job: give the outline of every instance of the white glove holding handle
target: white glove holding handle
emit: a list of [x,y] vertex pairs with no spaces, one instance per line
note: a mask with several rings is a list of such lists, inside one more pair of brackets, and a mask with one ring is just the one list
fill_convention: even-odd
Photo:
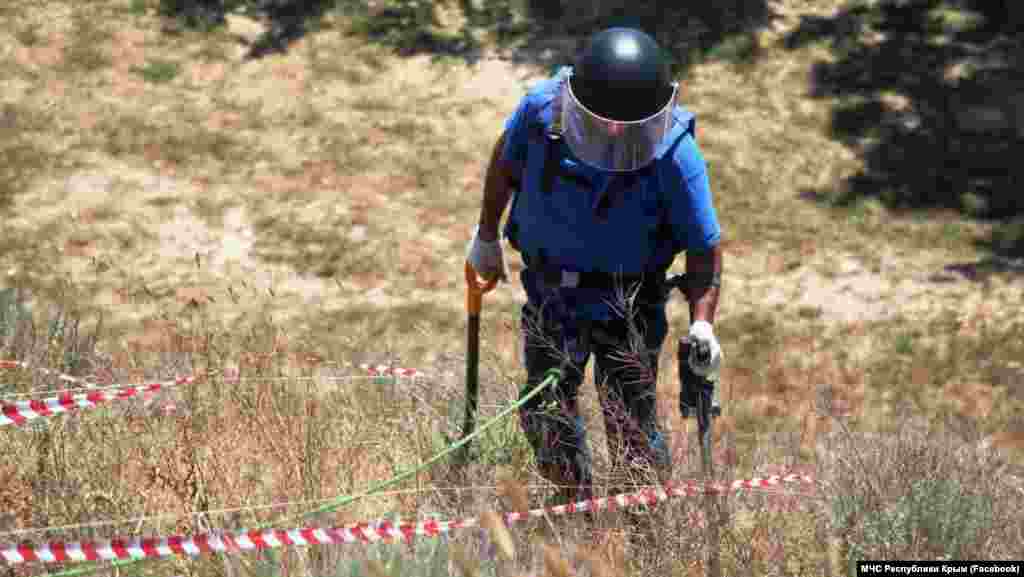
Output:
[[[691,325],[689,332],[689,338],[692,345],[689,361],[690,366],[694,373],[703,378],[717,374],[721,366],[722,352],[720,345],[714,334],[711,324],[703,320],[698,320]],[[701,347],[705,343],[710,354],[705,363],[697,358],[697,353]]]
[[467,260],[476,272],[485,280],[497,278],[503,281],[507,281],[504,259],[500,238],[490,243],[479,238],[479,225],[474,230],[473,236],[467,247]]

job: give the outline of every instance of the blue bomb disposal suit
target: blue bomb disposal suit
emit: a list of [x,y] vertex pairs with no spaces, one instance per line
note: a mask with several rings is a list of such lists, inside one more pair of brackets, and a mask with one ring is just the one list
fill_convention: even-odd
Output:
[[[564,489],[566,499],[591,498],[593,479],[584,423],[577,410],[577,396],[589,358],[595,358],[595,384],[599,393],[614,471],[655,471],[663,482],[671,472],[670,453],[657,425],[655,392],[658,357],[668,329],[663,285],[668,271],[678,253],[703,255],[707,270],[687,264],[687,274],[701,281],[687,289],[690,298],[705,299],[690,335],[712,343],[714,367],[694,367],[700,375],[716,370],[722,354],[711,328],[720,274],[720,229],[713,206],[706,166],[695,140],[695,116],[676,104],[677,85],[671,81],[654,40],[638,30],[616,27],[594,35],[575,63],[531,88],[505,123],[504,134],[492,154],[481,220],[468,249],[468,261],[481,275],[505,276],[503,256],[494,232],[509,195],[512,203],[503,234],[524,261],[521,281],[528,299],[521,316],[527,382],[521,393],[532,390],[552,367],[562,368],[564,379],[522,407],[520,423],[534,450],[541,474]],[[500,194],[506,183],[512,193]]]

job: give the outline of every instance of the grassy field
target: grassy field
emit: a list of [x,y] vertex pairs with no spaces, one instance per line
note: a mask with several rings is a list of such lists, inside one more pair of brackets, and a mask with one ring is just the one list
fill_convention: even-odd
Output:
[[[549,496],[515,420],[501,422],[481,440],[479,458],[467,471],[440,464],[389,490],[310,517],[302,514],[420,464],[459,432],[464,362],[464,248],[477,218],[487,151],[524,90],[547,71],[488,51],[472,64],[456,57],[402,56],[349,30],[345,19],[333,12],[284,54],[246,60],[246,48],[261,32],[261,23],[233,14],[223,29],[165,35],[152,2],[10,1],[0,9],[0,356],[102,382],[150,382],[183,373],[205,378],[154,396],[0,432],[0,542],[95,539],[268,526],[337,525],[382,517],[451,519],[516,508],[540,505]],[[716,329],[725,352],[717,459],[726,480],[797,470],[829,480],[809,494],[754,492],[728,498],[719,551],[724,575],[843,575],[852,558],[1023,558],[1024,554],[1024,323],[1021,270],[994,261],[975,241],[995,226],[948,211],[900,213],[869,197],[839,209],[807,198],[841,194],[845,180],[864,168],[863,148],[834,137],[832,112],[846,96],[814,97],[808,80],[813,66],[836,58],[826,41],[783,46],[805,15],[828,17],[840,3],[779,0],[777,21],[746,40],[752,61],[721,54],[694,65],[682,79],[682,102],[694,112],[726,241],[726,280]],[[129,572],[150,575],[447,575],[449,565],[467,575],[571,574],[584,575],[701,575],[704,513],[698,501],[681,499],[659,506],[637,523],[611,513],[588,525],[573,517],[525,523],[511,530],[511,557],[496,531],[471,530],[411,545],[319,547],[282,553],[141,562]],[[520,289],[511,283],[484,297],[481,417],[488,418],[513,401],[524,375],[517,358]],[[672,327],[659,374],[659,415],[670,436],[677,481],[698,476],[691,424],[679,419],[674,340],[684,334],[688,315],[681,301],[670,305]],[[0,369],[0,402],[50,397],[68,384],[28,370]],[[599,476],[610,476],[596,395],[589,386],[583,396]],[[417,368],[427,376],[416,380],[366,379],[363,363]],[[42,564],[9,569],[11,576],[44,574]],[[522,264],[508,252],[511,273]]]

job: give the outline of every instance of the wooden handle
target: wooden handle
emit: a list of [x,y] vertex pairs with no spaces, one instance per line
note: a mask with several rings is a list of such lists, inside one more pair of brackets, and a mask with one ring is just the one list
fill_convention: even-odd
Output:
[[465,276],[467,284],[467,312],[472,315],[479,315],[482,307],[482,296],[494,289],[497,283],[497,278],[486,280],[482,283],[476,271],[468,261],[465,264]]

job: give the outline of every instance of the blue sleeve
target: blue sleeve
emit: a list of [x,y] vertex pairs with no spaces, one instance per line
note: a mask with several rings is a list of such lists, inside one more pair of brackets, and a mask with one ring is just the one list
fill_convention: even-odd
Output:
[[666,183],[670,222],[677,251],[703,252],[715,247],[721,239],[721,232],[710,189],[706,163],[692,135],[686,135],[673,153],[670,183]]
[[502,161],[512,166],[515,172],[521,172],[524,168],[527,156],[529,116],[530,102],[529,97],[523,97],[513,114],[505,121],[505,140],[502,155]]

